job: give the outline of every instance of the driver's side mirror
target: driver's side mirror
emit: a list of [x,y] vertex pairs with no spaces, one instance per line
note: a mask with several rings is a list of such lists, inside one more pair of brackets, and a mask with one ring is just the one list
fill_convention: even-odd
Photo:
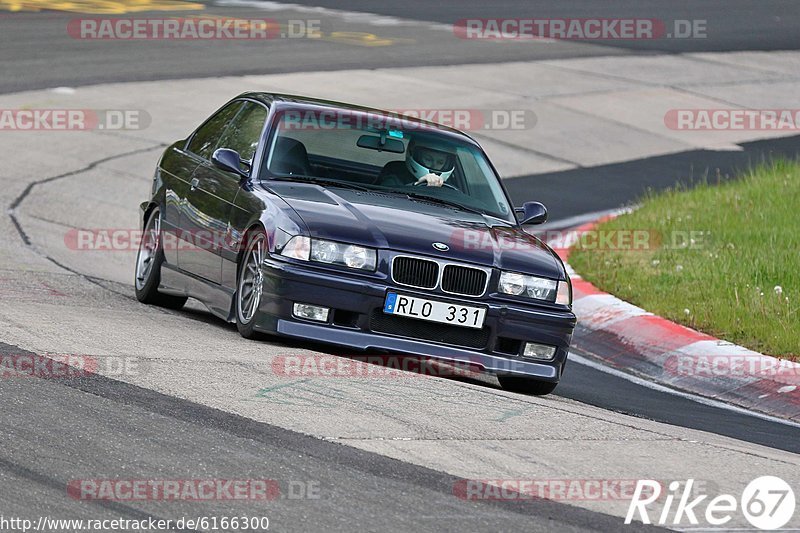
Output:
[[548,214],[545,206],[539,202],[525,202],[521,208],[516,208],[515,212],[518,216],[521,225],[525,225],[532,224],[530,225],[541,224],[547,221]]
[[245,178],[249,176],[248,172],[242,170],[240,166],[242,162],[238,153],[234,150],[226,148],[218,148],[213,154],[211,159],[214,166],[224,171],[235,173],[241,177]]

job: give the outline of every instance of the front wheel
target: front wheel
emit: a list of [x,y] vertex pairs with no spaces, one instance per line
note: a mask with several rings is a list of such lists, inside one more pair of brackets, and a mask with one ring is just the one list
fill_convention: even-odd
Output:
[[164,260],[163,243],[160,228],[160,209],[153,209],[146,223],[137,254],[135,274],[135,293],[138,300],[143,303],[174,309],[180,309],[186,302],[188,298],[159,293],[158,288],[160,282],[161,266]]
[[237,287],[235,298],[235,312],[237,329],[243,337],[251,339],[261,336],[255,330],[255,320],[261,301],[263,286],[263,275],[261,267],[267,252],[267,239],[263,231],[256,231],[247,234],[245,252],[240,263]]
[[554,391],[559,383],[545,381],[529,378],[513,376],[498,376],[498,380],[504,390],[539,396],[548,395]]

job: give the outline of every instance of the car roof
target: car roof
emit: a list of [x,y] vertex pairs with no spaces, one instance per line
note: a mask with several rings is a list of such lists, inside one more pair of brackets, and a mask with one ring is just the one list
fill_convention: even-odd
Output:
[[391,111],[341,102],[304,96],[278,93],[256,92],[245,92],[236,97],[236,99],[247,98],[259,101],[270,106],[274,104],[289,109],[306,109],[314,107],[323,107],[331,109],[354,111],[385,116],[401,116],[403,121],[418,124],[435,130],[448,136],[454,136],[462,140],[466,139],[479,146],[477,142],[469,135],[455,128],[407,115],[401,115],[396,111]]

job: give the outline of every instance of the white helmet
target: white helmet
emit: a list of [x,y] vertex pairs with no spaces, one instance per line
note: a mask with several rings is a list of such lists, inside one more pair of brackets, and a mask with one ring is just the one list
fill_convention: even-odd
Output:
[[436,174],[446,181],[450,176],[454,170],[455,164],[455,157],[449,147],[440,142],[424,140],[417,141],[413,139],[409,143],[407,149],[406,163],[409,170],[414,177],[418,179],[428,174]]

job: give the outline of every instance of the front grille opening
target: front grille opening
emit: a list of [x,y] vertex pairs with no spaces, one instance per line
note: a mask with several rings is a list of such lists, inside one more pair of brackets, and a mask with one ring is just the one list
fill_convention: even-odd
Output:
[[442,291],[472,296],[478,296],[482,295],[485,289],[487,280],[487,273],[483,270],[456,265],[445,265],[442,280]]
[[405,337],[411,339],[426,340],[445,344],[482,350],[487,347],[491,331],[486,327],[480,330],[430,322],[384,313],[380,307],[372,312],[370,319],[370,328],[373,332],[382,333]]
[[334,310],[333,323],[338,326],[354,328],[357,327],[358,321],[360,314],[356,312],[349,311],[340,309]]
[[438,264],[433,261],[415,258],[405,257],[395,257],[393,264],[393,269],[392,274],[395,282],[401,284],[427,289],[432,289],[436,287],[438,279]]
[[518,356],[520,352],[522,344],[521,340],[514,339],[503,337],[498,337],[496,343],[494,351],[500,353]]

